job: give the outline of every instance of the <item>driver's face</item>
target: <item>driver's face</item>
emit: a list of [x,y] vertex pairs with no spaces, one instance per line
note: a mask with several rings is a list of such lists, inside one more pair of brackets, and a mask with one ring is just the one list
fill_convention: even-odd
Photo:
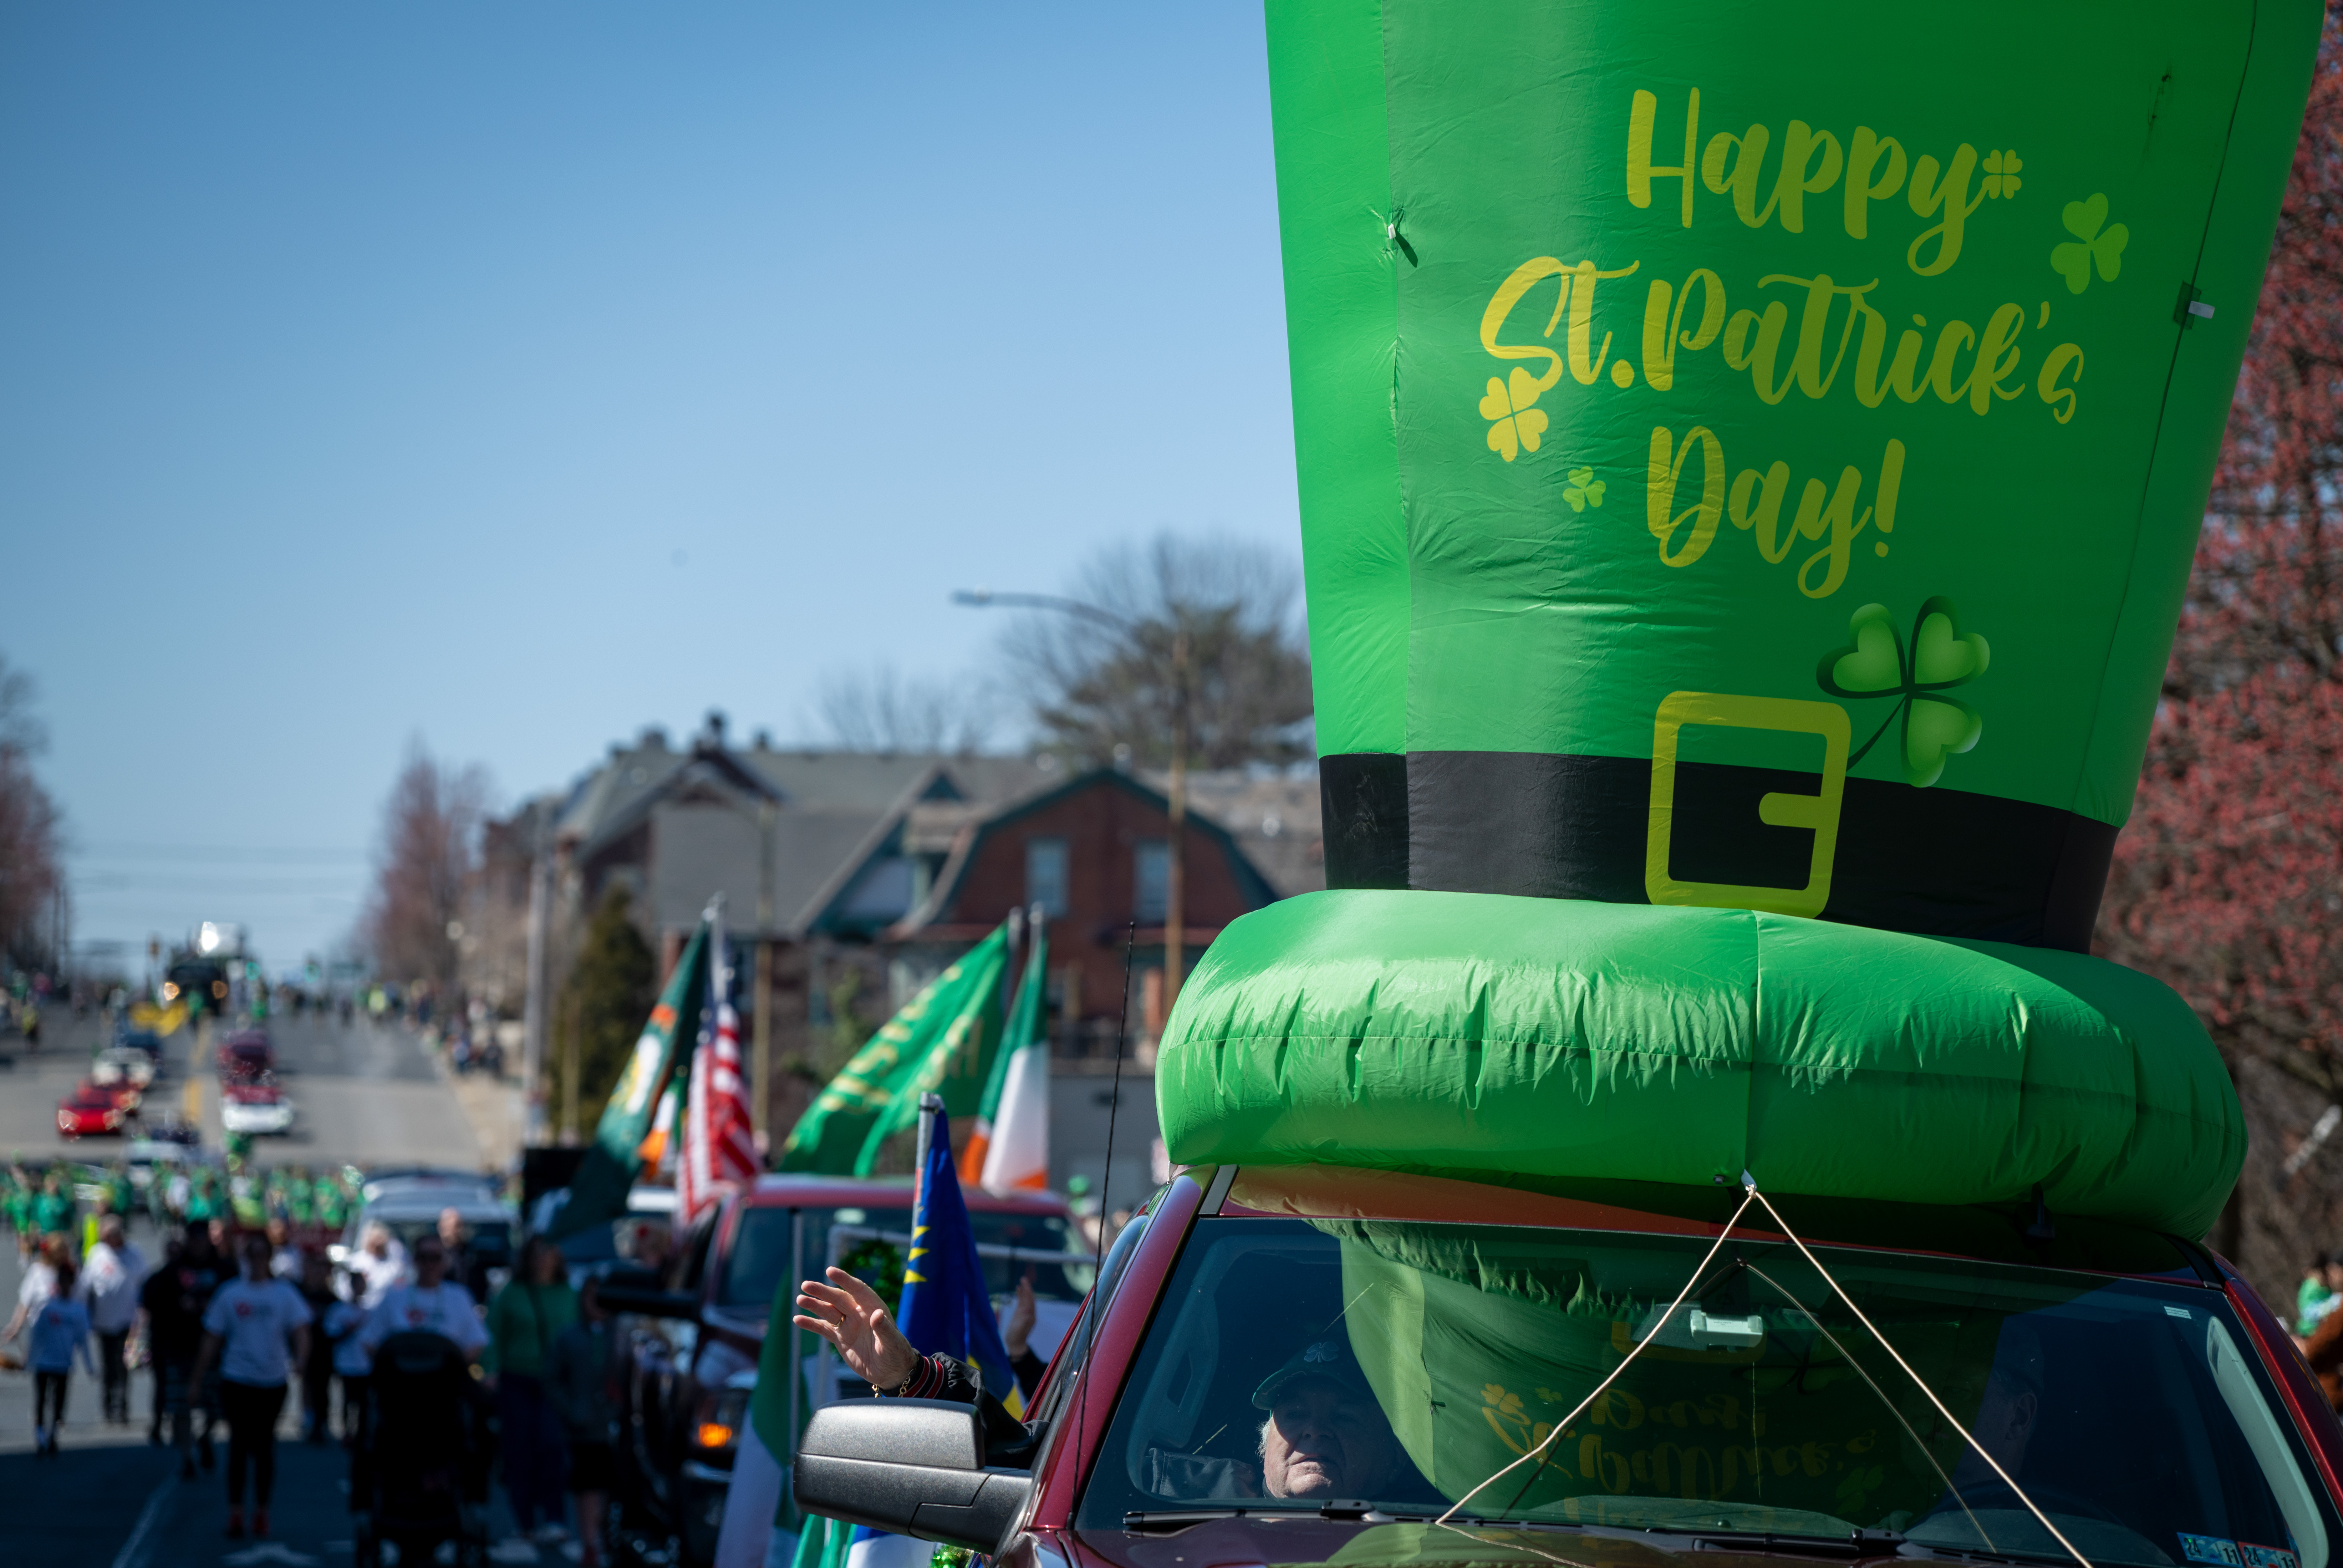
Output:
[[1379,1407],[1331,1380],[1312,1377],[1294,1380],[1279,1392],[1264,1435],[1262,1452],[1264,1489],[1272,1497],[1367,1497],[1386,1482],[1394,1466],[1398,1444]]

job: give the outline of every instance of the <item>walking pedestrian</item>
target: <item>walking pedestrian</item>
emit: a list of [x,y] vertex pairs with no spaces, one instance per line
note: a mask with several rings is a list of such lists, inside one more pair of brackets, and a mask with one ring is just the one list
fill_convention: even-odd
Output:
[[363,1278],[353,1271],[345,1271],[335,1300],[321,1320],[320,1329],[330,1348],[332,1371],[341,1388],[342,1435],[346,1443],[356,1440],[363,1408],[366,1383],[371,1372],[371,1355],[360,1334],[369,1314],[356,1300],[363,1288]]
[[378,1221],[368,1222],[362,1235],[359,1251],[349,1258],[349,1267],[366,1282],[357,1301],[370,1311],[379,1305],[387,1291],[407,1278],[409,1265],[407,1256],[387,1226]]
[[598,1299],[599,1279],[589,1276],[578,1291],[579,1320],[560,1332],[554,1342],[547,1382],[563,1425],[568,1457],[568,1488],[575,1505],[578,1543],[583,1568],[597,1568],[602,1559],[604,1507],[616,1481],[616,1444],[619,1413],[619,1369],[610,1322]]
[[312,1334],[301,1366],[305,1442],[318,1445],[327,1442],[331,1432],[330,1407],[334,1364],[334,1347],[327,1332],[324,1321],[329,1312],[343,1305],[332,1290],[327,1262],[321,1253],[304,1253],[299,1292],[318,1329]]
[[539,1542],[559,1542],[566,1533],[562,1526],[565,1459],[562,1426],[545,1386],[550,1352],[560,1332],[578,1321],[577,1293],[567,1283],[560,1250],[544,1237],[532,1237],[524,1248],[512,1280],[491,1301],[488,1312],[490,1354],[485,1364],[494,1378],[506,1483],[518,1529]]
[[247,1467],[252,1477],[252,1534],[266,1538],[275,1475],[276,1425],[285,1405],[288,1364],[299,1365],[307,1360],[310,1312],[296,1289],[270,1273],[271,1249],[264,1234],[245,1239],[242,1276],[219,1288],[203,1316],[205,1336],[196,1367],[199,1378],[216,1358],[221,1364],[221,1400],[230,1427],[226,1478],[229,1506],[227,1538],[240,1539],[246,1533],[244,1501]]
[[127,1238],[122,1220],[108,1213],[102,1221],[96,1245],[89,1251],[82,1274],[81,1293],[99,1343],[99,1369],[102,1382],[104,1418],[111,1424],[126,1424],[129,1420],[129,1371],[125,1353],[136,1314],[146,1270],[145,1256]]
[[36,1452],[55,1456],[65,1415],[71,1372],[76,1356],[85,1369],[95,1372],[89,1346],[91,1332],[87,1311],[74,1295],[76,1271],[69,1255],[55,1260],[55,1289],[43,1302],[33,1321],[27,1363],[35,1379],[35,1417]]
[[468,1360],[478,1360],[488,1342],[488,1333],[468,1292],[446,1277],[447,1255],[436,1235],[427,1233],[417,1240],[411,1254],[414,1280],[389,1287],[369,1314],[358,1338],[369,1355],[391,1334],[407,1332],[436,1332],[452,1341]]
[[194,1416],[199,1411],[205,1416],[199,1453],[204,1470],[215,1466],[213,1437],[217,1407],[196,1375],[205,1314],[225,1275],[224,1261],[213,1247],[206,1224],[191,1221],[172,1255],[150,1275],[140,1293],[140,1314],[158,1399],[170,1420],[173,1443],[181,1455],[181,1478],[189,1479],[196,1475],[197,1457]]
[[35,1319],[44,1303],[55,1292],[58,1263],[65,1259],[66,1249],[60,1238],[44,1237],[27,1262],[19,1282],[16,1306],[5,1330],[0,1330],[0,1344],[13,1340]]

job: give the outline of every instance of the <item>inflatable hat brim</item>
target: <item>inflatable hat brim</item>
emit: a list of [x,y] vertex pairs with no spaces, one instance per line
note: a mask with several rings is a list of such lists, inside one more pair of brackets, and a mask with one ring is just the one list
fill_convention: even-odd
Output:
[[2216,1049],[2187,1003],[2147,977],[2085,955],[1973,940],[1933,939],[1759,912],[1423,891],[1327,891],[1282,901],[1237,920],[1212,945],[1183,989],[1157,1056],[1158,1106],[1169,1156],[1178,1163],[1331,1164],[1419,1171],[1632,1181],[1707,1187],[1749,1170],[1770,1191],[1937,1205],[2016,1202],[2040,1184],[2050,1210],[2198,1237],[2211,1225],[2242,1167],[2246,1140],[2237,1094]]

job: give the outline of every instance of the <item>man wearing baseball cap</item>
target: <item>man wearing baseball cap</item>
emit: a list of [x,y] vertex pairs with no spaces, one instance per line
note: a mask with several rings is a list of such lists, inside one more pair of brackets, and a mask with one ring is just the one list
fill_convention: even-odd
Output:
[[1268,1414],[1259,1432],[1262,1489],[1271,1497],[1385,1500],[1432,1496],[1431,1491],[1405,1454],[1351,1352],[1347,1334],[1336,1328],[1307,1342],[1256,1388],[1252,1402]]

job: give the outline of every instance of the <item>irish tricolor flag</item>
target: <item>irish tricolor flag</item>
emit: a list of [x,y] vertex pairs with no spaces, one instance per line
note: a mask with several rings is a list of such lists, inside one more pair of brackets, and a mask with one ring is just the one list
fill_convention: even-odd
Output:
[[1046,1025],[1046,922],[1037,903],[1031,927],[1031,943],[1021,985],[970,1135],[960,1155],[960,1179],[995,1193],[1045,1190],[1048,1184],[1050,1096]]

